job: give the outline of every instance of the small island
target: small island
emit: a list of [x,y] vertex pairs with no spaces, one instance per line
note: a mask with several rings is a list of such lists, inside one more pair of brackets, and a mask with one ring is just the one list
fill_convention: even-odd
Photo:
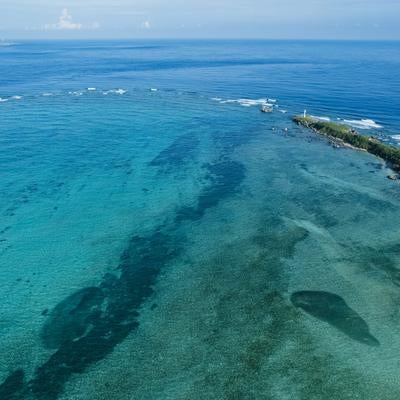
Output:
[[[310,129],[319,134],[327,137],[335,142],[335,143],[350,147],[370,153],[385,160],[391,169],[397,173],[400,173],[400,149],[383,143],[374,137],[361,135],[354,129],[343,124],[318,120],[318,119],[308,116],[295,116],[292,120],[296,123]],[[389,179],[399,179],[398,175],[390,175]]]

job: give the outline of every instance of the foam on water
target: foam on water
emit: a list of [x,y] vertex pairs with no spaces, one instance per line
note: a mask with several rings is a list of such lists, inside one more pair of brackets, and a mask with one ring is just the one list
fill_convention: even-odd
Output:
[[242,106],[247,107],[260,106],[273,107],[276,100],[272,99],[272,102],[271,100],[266,98],[254,99],[244,98],[234,99],[230,99],[222,100],[224,99],[217,97],[215,97],[211,99],[218,102],[221,104],[238,104]]
[[359,129],[363,129],[367,130],[372,129],[380,129],[384,127],[380,125],[375,122],[375,121],[371,119],[351,120],[343,119],[342,121],[346,124]]
[[114,94],[123,95],[128,92],[126,91],[128,90],[123,89],[119,88],[121,89],[113,89],[105,91],[103,91],[103,94],[105,95]]
[[314,119],[319,121],[330,122],[331,120],[331,118],[323,116],[317,116],[311,115],[310,117]]

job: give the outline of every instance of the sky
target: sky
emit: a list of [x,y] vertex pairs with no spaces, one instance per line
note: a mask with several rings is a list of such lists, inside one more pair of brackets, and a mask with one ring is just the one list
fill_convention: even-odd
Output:
[[228,0],[0,0],[0,38],[8,39],[19,38],[45,39],[146,38],[244,38],[293,39],[351,39],[378,40],[383,39],[400,40],[400,0]]

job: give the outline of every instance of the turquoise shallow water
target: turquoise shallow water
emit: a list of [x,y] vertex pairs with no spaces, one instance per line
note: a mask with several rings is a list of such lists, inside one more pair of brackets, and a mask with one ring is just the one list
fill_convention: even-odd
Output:
[[[310,112],[351,120],[372,119],[384,128],[363,131],[389,138],[396,133],[398,115],[389,111],[397,106],[399,84],[395,74],[387,87],[371,82],[370,95],[387,96],[375,106],[360,100],[348,74],[348,63],[364,72],[364,83],[373,71],[361,67],[375,47],[356,47],[360,58],[338,60],[338,48],[332,56],[345,79],[337,103],[317,89],[311,90],[309,83],[325,70],[332,74],[331,66],[310,66],[310,44],[290,44],[286,52],[274,44],[251,43],[247,46],[258,51],[251,61],[244,45],[220,43],[216,57],[205,62],[217,44],[192,44],[191,62],[187,53],[189,44],[134,45],[29,43],[0,55],[8,60],[0,110],[0,210],[1,214],[0,239],[0,344],[0,395],[6,399],[399,399],[398,350],[400,342],[399,185],[386,179],[390,171],[377,158],[350,150],[332,148],[327,142],[294,125],[289,118],[312,98]],[[378,47],[390,72],[397,61],[390,57],[397,43]],[[268,116],[259,112],[259,98],[274,98],[275,112]],[[293,90],[293,77],[298,70],[307,82]],[[126,63],[110,62],[111,46]],[[263,65],[272,70],[270,75],[259,74]],[[134,60],[122,56],[144,51]],[[69,64],[80,56],[83,62],[78,66]],[[22,60],[11,72],[11,60]],[[317,44],[329,52],[332,44]]]

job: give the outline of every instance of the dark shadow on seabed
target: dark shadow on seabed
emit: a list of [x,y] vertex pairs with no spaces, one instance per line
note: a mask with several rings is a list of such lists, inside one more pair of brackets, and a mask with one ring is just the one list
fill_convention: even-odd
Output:
[[[111,353],[117,345],[138,328],[140,307],[151,296],[160,273],[178,260],[186,248],[187,239],[183,227],[203,218],[208,210],[218,206],[220,202],[234,195],[251,172],[243,164],[229,157],[233,150],[253,138],[249,135],[233,135],[231,143],[228,138],[213,137],[222,155],[215,163],[203,164],[204,185],[194,202],[178,208],[167,218],[170,222],[160,225],[148,233],[134,232],[121,255],[117,273],[104,276],[101,283],[96,287],[83,288],[65,298],[50,312],[42,330],[42,339],[45,346],[56,350],[48,360],[37,368],[33,379],[27,380],[22,370],[13,371],[0,387],[0,398],[8,400],[54,400],[62,397],[65,385],[74,374],[81,374]],[[293,337],[287,338],[286,333],[301,329],[292,322],[301,315],[284,295],[288,290],[284,275],[285,266],[281,260],[292,257],[296,245],[308,237],[308,229],[287,224],[280,218],[273,219],[271,210],[267,210],[264,203],[262,209],[268,217],[261,222],[263,227],[253,239],[256,249],[260,248],[264,254],[258,261],[246,266],[247,260],[231,255],[231,263],[224,273],[230,278],[235,262],[239,265],[232,296],[245,292],[256,293],[263,301],[251,306],[257,321],[265,320],[265,328],[260,335],[251,336],[244,344],[242,365],[228,376],[224,393],[229,398],[246,398],[243,387],[247,389],[252,381],[254,385],[265,385],[263,393],[270,390],[269,385],[262,381],[257,382],[256,372],[261,369],[263,359],[293,343]],[[334,389],[339,398],[345,385],[348,390],[350,379],[343,379],[342,385],[325,381],[331,372],[332,361],[321,361],[317,368],[307,360],[296,361],[305,347],[297,336],[295,340],[301,343],[295,357],[291,356],[284,368],[294,363],[311,376],[307,382],[302,382],[302,394],[299,398],[311,398],[310,393],[316,393],[314,399],[321,399],[321,393],[332,395]],[[368,332],[368,326],[347,304],[330,294],[325,308],[320,309],[311,302],[312,311],[316,317],[329,323],[351,337],[352,328],[346,325],[346,315],[354,318],[360,328],[356,328],[354,336]],[[154,166],[160,174],[177,171],[190,158],[180,154],[178,149],[195,151],[198,144],[196,140],[187,142],[182,136],[156,157]],[[229,300],[220,302],[221,311],[219,324],[222,332],[234,328],[243,336],[250,329],[248,325],[240,325],[240,317],[224,324],[227,318],[234,318],[232,304]],[[312,203],[304,205],[310,207],[322,226],[335,226],[336,221],[329,219],[316,195]],[[303,191],[293,194],[292,201],[303,204]],[[259,281],[255,288],[244,286],[253,279]],[[209,331],[210,341],[218,339],[218,332]],[[208,278],[217,271],[204,267]],[[215,280],[215,291],[220,290],[221,281]],[[262,183],[266,186],[272,183],[268,179]],[[329,314],[332,306],[336,315]],[[245,283],[239,280],[246,274]],[[319,369],[317,377],[312,369]],[[296,182],[301,188],[301,182],[297,178]],[[257,270],[264,271],[257,277]],[[210,384],[210,391],[215,388]]]
[[319,291],[300,291],[292,294],[291,299],[294,306],[302,309],[309,314],[318,319],[328,323],[354,340],[370,346],[380,346],[379,341],[371,334],[368,326],[361,316],[348,306],[344,299],[337,295],[332,293]]
[[[219,202],[235,193],[245,177],[245,168],[240,162],[225,160],[203,166],[209,183],[202,190],[195,206],[178,209],[173,223],[158,227],[153,232],[143,236],[133,235],[120,259],[119,274],[115,275],[107,274],[98,287],[83,288],[67,297],[52,310],[42,330],[42,341],[47,348],[58,348],[47,362],[37,368],[34,378],[28,382],[24,382],[24,372],[20,370],[13,372],[0,386],[0,399],[5,400],[31,399],[54,400],[62,393],[64,385],[72,374],[83,373],[87,367],[105,357],[134,330],[139,326],[138,318],[140,305],[153,294],[153,287],[161,270],[180,254],[185,240],[178,232],[179,225],[187,220],[194,221],[202,218],[207,209],[217,206]],[[181,166],[186,159],[189,148],[193,150],[198,144],[198,139],[185,136],[177,139],[168,149],[163,151],[150,164],[163,170]]]
[[154,167],[158,167],[162,169],[170,170],[176,168],[180,166],[186,161],[192,157],[195,150],[200,142],[197,136],[191,133],[185,134],[179,137],[167,148],[159,153],[159,155],[152,160],[149,165]]

